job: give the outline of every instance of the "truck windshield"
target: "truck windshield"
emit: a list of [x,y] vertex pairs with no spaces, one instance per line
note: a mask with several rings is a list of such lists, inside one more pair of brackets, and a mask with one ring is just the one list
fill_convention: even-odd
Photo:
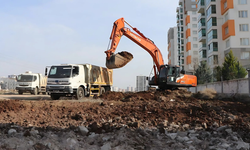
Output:
[[20,82],[32,82],[34,80],[34,76],[32,75],[18,75],[17,77],[17,81]]
[[49,73],[48,77],[51,78],[67,78],[71,77],[72,67],[73,66],[52,66]]

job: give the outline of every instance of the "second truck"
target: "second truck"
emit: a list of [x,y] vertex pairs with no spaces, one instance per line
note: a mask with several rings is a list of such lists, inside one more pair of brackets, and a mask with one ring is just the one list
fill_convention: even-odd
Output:
[[[79,100],[83,99],[84,97],[97,95],[98,96],[102,94],[107,91],[110,91],[113,84],[113,70],[102,67],[89,64],[62,64],[60,65],[55,65],[51,66],[49,71],[48,73],[47,88],[46,88],[49,95],[50,95],[51,99],[56,100],[62,97],[72,96]],[[47,74],[47,70],[46,68],[45,74]]]

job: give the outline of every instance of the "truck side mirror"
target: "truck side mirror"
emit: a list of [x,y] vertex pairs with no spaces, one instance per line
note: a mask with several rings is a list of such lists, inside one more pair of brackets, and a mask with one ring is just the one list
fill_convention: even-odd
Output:
[[45,76],[47,76],[47,68],[45,68]]

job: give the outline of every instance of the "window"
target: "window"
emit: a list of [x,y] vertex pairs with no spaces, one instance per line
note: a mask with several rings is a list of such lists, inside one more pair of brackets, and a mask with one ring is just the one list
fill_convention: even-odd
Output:
[[197,31],[195,30],[193,30],[193,34],[196,35],[197,33]]
[[180,24],[183,25],[183,21],[180,21]]
[[248,17],[246,9],[245,11],[240,11],[238,12],[239,16],[239,18],[247,18]]
[[181,43],[182,44],[184,44],[184,40],[182,38]]
[[198,51],[193,51],[194,56],[195,55],[198,55]]
[[191,0],[192,2],[196,2],[196,0]]
[[207,30],[208,30],[213,26],[217,26],[217,18],[215,17],[211,17],[207,23]]
[[224,4],[224,9],[228,8],[227,7],[227,1],[225,1]]
[[181,51],[184,51],[184,46],[181,46]]
[[195,15],[196,13],[196,11],[192,11],[192,14]]
[[227,49],[230,45],[230,41],[229,38],[226,42],[226,47]]
[[192,24],[193,29],[194,28],[197,28],[197,24]]
[[191,8],[196,8],[196,5],[192,5]]
[[183,19],[183,14],[182,15],[181,13],[180,18]]
[[242,5],[247,4],[247,0],[238,0],[238,4]]
[[249,38],[240,38],[240,44],[243,45],[249,45]]
[[210,50],[214,51],[218,51],[218,43],[216,42],[212,42],[212,43],[208,45],[208,49],[210,52]]
[[240,24],[239,27],[240,31],[248,31],[248,24]]
[[241,59],[250,59],[250,52],[241,52]]
[[182,59],[182,64],[184,64],[184,59]]
[[226,36],[229,32],[228,27],[226,27],[225,30],[225,34]]
[[198,45],[197,44],[193,44],[193,48],[198,48]]
[[183,32],[182,34],[181,32],[181,38],[185,37],[184,36]]
[[197,37],[193,37],[193,41],[197,41]]
[[213,39],[217,39],[217,30],[215,29],[216,30],[211,30],[208,34],[208,41],[211,41]]
[[206,13],[207,11],[206,15],[207,13],[207,18],[212,14],[216,14],[216,5],[212,5],[207,9]]
[[192,17],[192,21],[197,21],[197,18],[196,17]]
[[203,29],[199,31],[198,36],[199,39],[206,36],[206,29]]

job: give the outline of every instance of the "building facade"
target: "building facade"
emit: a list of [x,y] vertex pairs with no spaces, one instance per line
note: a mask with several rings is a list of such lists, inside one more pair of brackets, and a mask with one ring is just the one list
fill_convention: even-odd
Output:
[[178,33],[177,27],[172,27],[174,28],[170,28],[168,31],[168,64],[175,65],[179,65],[178,62],[179,61],[178,58],[178,42],[177,44],[178,39],[178,35],[177,31]]
[[249,30],[249,26],[250,22],[249,15],[250,2],[247,0],[197,0],[197,12],[199,13],[198,22],[199,30],[198,28],[199,40],[200,43],[199,48],[199,61],[207,61],[207,62],[211,69],[219,65],[222,66],[225,57],[231,49],[233,53],[238,60],[244,68],[250,68],[250,46],[249,41],[250,37]]
[[136,76],[136,90],[137,92],[142,91],[147,91],[148,89],[148,82],[147,78],[149,77],[145,76]]
[[176,10],[177,14],[177,19],[178,45],[178,65],[181,66],[181,69],[186,71],[187,74],[194,74],[195,70],[198,66],[199,62],[199,54],[198,49],[199,51],[198,30],[198,26],[197,22],[198,15],[197,11],[196,0],[179,0],[179,6]]

